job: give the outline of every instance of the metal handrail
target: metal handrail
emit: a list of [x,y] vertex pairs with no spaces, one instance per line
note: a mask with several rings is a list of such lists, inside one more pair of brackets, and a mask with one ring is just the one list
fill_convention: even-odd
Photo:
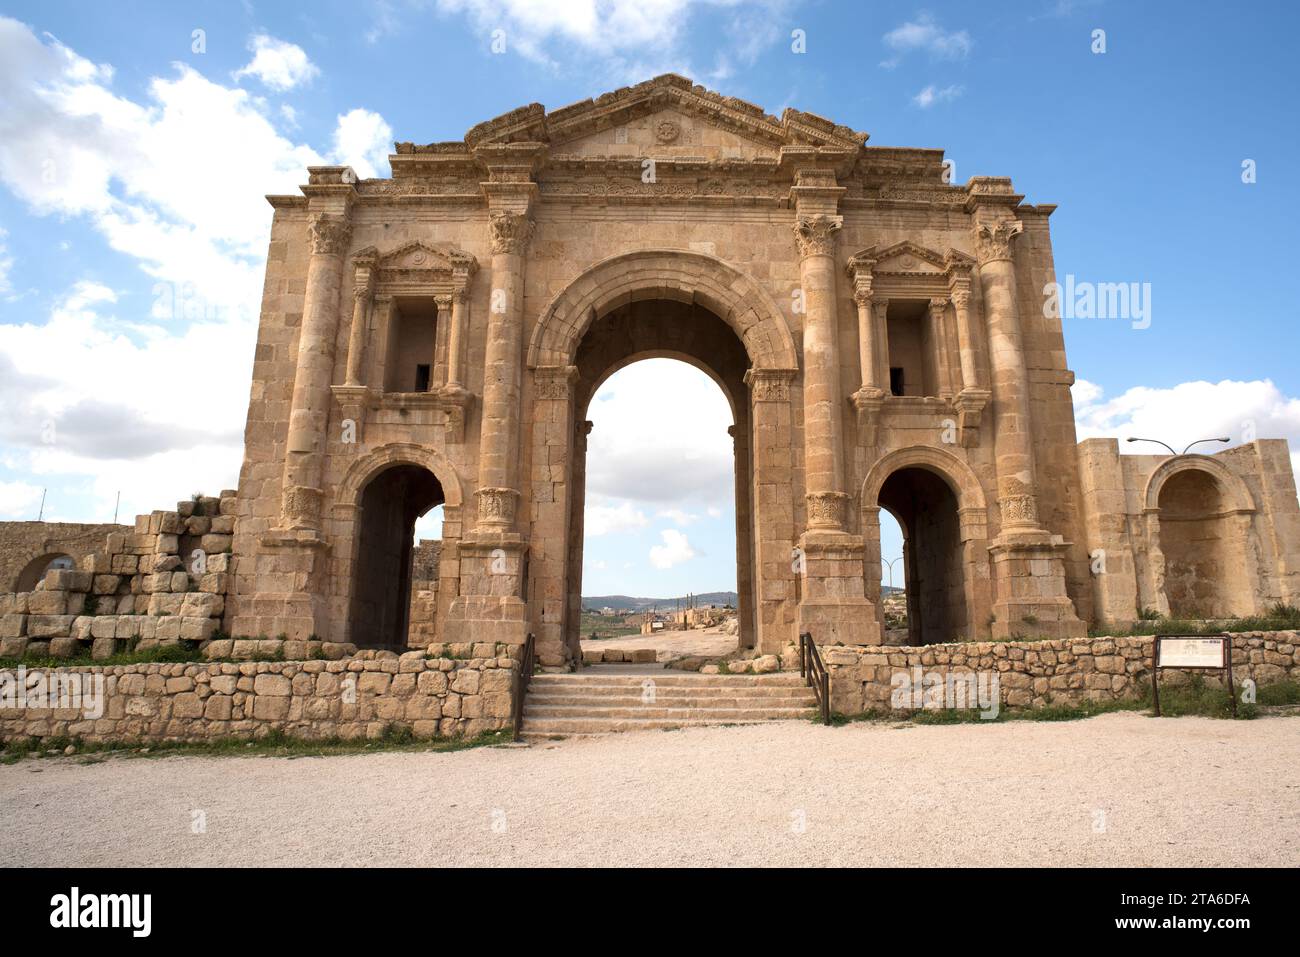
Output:
[[799,635],[800,643],[800,673],[813,689],[819,706],[822,724],[830,725],[829,675],[810,632],[804,632]]
[[521,739],[524,701],[535,666],[535,637],[533,633],[528,632],[521,656],[519,669],[515,677],[515,682],[512,719],[513,723],[513,740],[517,742]]

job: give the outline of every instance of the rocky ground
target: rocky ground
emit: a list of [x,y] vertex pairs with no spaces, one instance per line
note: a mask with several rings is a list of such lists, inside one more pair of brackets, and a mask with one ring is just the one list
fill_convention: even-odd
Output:
[[113,758],[88,766],[76,758],[28,760],[0,768],[0,858],[10,865],[726,865],[1300,865],[1300,717],[1251,720],[1161,719],[1121,712],[1079,722],[1022,722],[941,726],[861,724],[829,728],[806,722],[626,734],[513,748],[484,748],[448,753],[389,753],[321,758]]
[[620,638],[595,640],[583,639],[581,643],[584,651],[591,650],[617,649],[621,650],[651,648],[656,650],[658,660],[665,661],[685,656],[720,657],[735,651],[738,646],[738,637],[733,634],[727,634],[721,626],[711,628],[660,632],[650,635],[634,635]]

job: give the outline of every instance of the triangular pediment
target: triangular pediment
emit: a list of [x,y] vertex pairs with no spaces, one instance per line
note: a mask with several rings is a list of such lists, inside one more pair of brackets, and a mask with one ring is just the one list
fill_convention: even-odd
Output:
[[466,134],[465,144],[472,149],[526,142],[549,144],[552,154],[617,155],[616,146],[652,146],[663,155],[678,151],[683,155],[701,155],[710,158],[773,156],[784,146],[808,146],[857,151],[868,136],[809,113],[788,109],[778,118],[745,101],[715,93],[676,74],[666,74],[640,84],[624,88],[547,113],[540,104],[530,104],[476,126]]
[[929,274],[938,275],[971,267],[974,261],[970,256],[955,249],[940,252],[920,245],[912,241],[904,240],[883,248],[873,246],[858,252],[851,259],[851,269],[854,265],[870,267],[871,272],[879,274],[923,275]]
[[386,253],[381,253],[373,247],[364,250],[355,258],[372,260],[380,270],[391,272],[409,272],[413,271],[450,273],[459,270],[473,270],[477,263],[473,256],[449,244],[432,244],[417,239],[401,245]]

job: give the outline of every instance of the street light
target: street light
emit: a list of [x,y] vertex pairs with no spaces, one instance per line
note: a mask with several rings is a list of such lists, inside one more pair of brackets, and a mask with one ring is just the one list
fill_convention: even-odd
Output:
[[888,561],[882,558],[881,561],[887,568],[889,581],[889,587],[892,592],[894,587],[892,583],[892,569],[893,563],[902,560],[902,555],[898,557]]
[[1176,452],[1173,447],[1162,441],[1157,439],[1133,437],[1128,437],[1125,441],[1130,443],[1139,441],[1146,442],[1152,442],[1163,446],[1168,449],[1171,454],[1175,456],[1187,454],[1189,449],[1198,444],[1209,442],[1229,443],[1231,440],[1227,437],[1219,437],[1196,440],[1185,447],[1182,453]]

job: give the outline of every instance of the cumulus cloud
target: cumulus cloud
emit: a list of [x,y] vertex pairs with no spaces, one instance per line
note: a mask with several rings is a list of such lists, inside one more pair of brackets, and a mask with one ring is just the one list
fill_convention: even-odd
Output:
[[889,68],[896,66],[911,52],[925,52],[935,59],[957,60],[965,58],[970,52],[972,41],[966,30],[945,31],[930,13],[921,13],[913,20],[907,21],[884,35],[883,42],[894,54],[880,65]]
[[11,482],[0,482],[0,518],[24,521],[37,519],[42,493],[42,487],[23,481],[13,481]]
[[278,92],[283,92],[308,82],[320,73],[318,67],[312,63],[304,50],[295,44],[280,40],[265,34],[258,34],[249,39],[249,48],[253,55],[252,60],[233,74],[236,80],[246,76],[255,77],[268,87]]
[[[1159,454],[1160,446],[1147,443],[1127,443],[1122,440],[1131,436],[1158,439],[1179,450],[1195,440],[1219,436],[1229,437],[1234,445],[1260,438],[1283,438],[1289,440],[1293,470],[1300,472],[1300,398],[1287,396],[1270,380],[1206,382],[1193,381],[1166,388],[1134,387],[1109,400],[1099,386],[1086,380],[1077,380],[1072,390],[1079,440],[1097,437],[1119,437],[1121,451],[1137,454]],[[1196,451],[1211,453],[1226,446],[1216,444],[1197,447]]]
[[666,570],[696,557],[696,552],[691,546],[685,534],[674,529],[669,529],[661,532],[662,544],[652,546],[649,553],[651,563],[656,569]]
[[727,401],[716,384],[701,372],[684,363],[667,359],[650,359],[622,369],[603,384],[587,412],[594,425],[588,441],[588,488],[596,494],[674,508],[690,501],[730,509],[734,495],[734,443],[726,431],[733,421]]
[[[668,519],[678,526],[685,527],[690,525],[699,520],[700,516],[696,514],[687,512],[678,508],[670,508],[658,512],[656,517]],[[712,508],[711,511],[721,511]]]
[[615,505],[589,504],[584,511],[584,535],[595,537],[626,532],[645,527],[650,523],[644,513],[628,502],[622,502]]
[[961,95],[963,88],[957,85],[950,85],[941,89],[932,84],[927,86],[912,98],[913,104],[923,109],[927,109],[936,104],[950,101]]
[[393,130],[380,114],[361,108],[357,108],[338,116],[334,137],[333,157],[338,164],[351,166],[361,178],[388,175],[388,157],[393,138]]
[[[736,63],[751,65],[763,51],[789,33],[784,15],[790,0],[566,0],[562,2],[538,2],[534,0],[438,0],[439,14],[465,16],[480,35],[504,46],[506,51],[559,70],[562,52],[577,50],[587,54],[583,61],[594,64],[607,76],[616,77],[618,82],[635,82],[667,71],[722,80],[733,72]],[[694,13],[707,10],[723,17],[723,23],[714,25],[716,63],[711,69],[694,71],[683,49]],[[368,40],[398,30],[399,18],[391,3],[378,3]]]
[[[57,485],[93,499],[96,515],[67,515],[77,520],[110,518],[117,489],[123,490],[122,515],[149,510],[197,491],[232,487],[237,475],[271,215],[264,194],[297,192],[309,165],[327,162],[323,153],[281,135],[265,102],[240,89],[212,82],[188,66],[176,64],[168,76],[151,78],[139,101],[114,93],[112,67],[91,62],[51,37],[39,37],[17,20],[0,17],[0,181],[34,214],[80,219],[97,231],[111,249],[132,257],[151,282],[148,294],[121,292],[89,277],[65,290],[41,317],[0,327],[0,398],[7,413],[0,429],[6,469],[51,486],[53,514],[58,514]],[[376,166],[377,137],[389,129],[378,114],[355,110],[343,116],[332,144],[356,167]]]

